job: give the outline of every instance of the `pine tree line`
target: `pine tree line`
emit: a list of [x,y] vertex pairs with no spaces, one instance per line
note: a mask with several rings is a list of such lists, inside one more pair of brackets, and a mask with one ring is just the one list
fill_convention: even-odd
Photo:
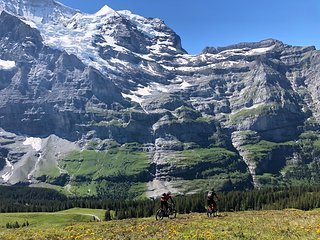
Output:
[[[218,193],[218,198],[217,202],[219,211],[233,211],[256,210],[281,210],[287,208],[292,208],[304,210],[309,210],[317,208],[320,208],[320,187],[314,186],[313,187],[307,186],[306,187],[300,186],[301,187],[279,188],[268,188],[243,192],[239,191],[223,192]],[[109,206],[106,217],[106,220],[142,217],[149,217],[155,214],[160,205],[159,199],[154,199],[156,200],[142,202],[140,201],[135,202],[130,201],[122,202],[121,206],[117,205],[113,207]],[[206,193],[193,194],[195,195],[177,196],[175,198],[177,212],[181,214],[193,212],[197,212],[201,213],[206,212]],[[110,209],[115,211],[113,218],[110,213]]]
[[[76,207],[85,208],[106,209],[106,220],[117,219],[147,217],[154,215],[160,205],[159,199],[133,200],[121,200],[90,198],[68,198],[55,191],[46,189],[17,188],[13,189],[2,188],[0,198],[0,212],[52,212],[64,210]],[[305,210],[320,208],[320,186],[298,186],[300,187],[277,188],[268,188],[246,191],[218,192],[218,205],[219,211],[267,210],[272,209],[279,210],[287,208],[293,208]],[[174,196],[178,213],[202,212],[206,212],[206,193],[199,193],[199,194],[179,196]],[[24,192],[31,190],[31,192]]]

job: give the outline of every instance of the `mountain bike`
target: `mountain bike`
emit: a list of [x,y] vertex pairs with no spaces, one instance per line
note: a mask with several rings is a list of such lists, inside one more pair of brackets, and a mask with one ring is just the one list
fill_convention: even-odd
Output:
[[214,204],[210,204],[207,208],[207,216],[209,217],[214,216],[212,217],[218,216],[218,210],[217,205],[215,202]]
[[167,209],[167,210],[160,208],[157,210],[156,215],[156,220],[161,220],[165,217],[167,217],[171,219],[176,218],[177,210],[176,210],[174,205],[173,204],[169,204],[168,208]]

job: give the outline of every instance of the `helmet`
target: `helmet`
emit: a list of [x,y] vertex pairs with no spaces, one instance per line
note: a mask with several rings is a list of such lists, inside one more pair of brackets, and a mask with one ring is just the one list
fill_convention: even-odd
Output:
[[169,191],[168,190],[167,195],[170,195],[172,193]]

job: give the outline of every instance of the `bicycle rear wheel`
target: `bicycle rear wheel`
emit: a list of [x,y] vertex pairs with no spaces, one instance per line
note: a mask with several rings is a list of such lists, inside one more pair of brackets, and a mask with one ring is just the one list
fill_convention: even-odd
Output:
[[156,220],[162,220],[165,214],[163,209],[158,209],[156,213]]

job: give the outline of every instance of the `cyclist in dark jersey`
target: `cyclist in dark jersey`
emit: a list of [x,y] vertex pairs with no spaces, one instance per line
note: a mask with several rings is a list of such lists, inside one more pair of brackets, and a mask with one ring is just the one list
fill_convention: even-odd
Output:
[[171,193],[169,190],[167,193],[163,193],[160,199],[161,204],[161,208],[165,210],[167,213],[167,210],[169,206],[169,205],[168,201],[170,200],[173,205],[175,204],[171,195]]
[[213,188],[212,190],[208,192],[207,197],[207,206],[211,208],[213,210],[215,210],[217,207],[217,203],[216,205],[215,199],[218,199],[217,195],[214,190]]

